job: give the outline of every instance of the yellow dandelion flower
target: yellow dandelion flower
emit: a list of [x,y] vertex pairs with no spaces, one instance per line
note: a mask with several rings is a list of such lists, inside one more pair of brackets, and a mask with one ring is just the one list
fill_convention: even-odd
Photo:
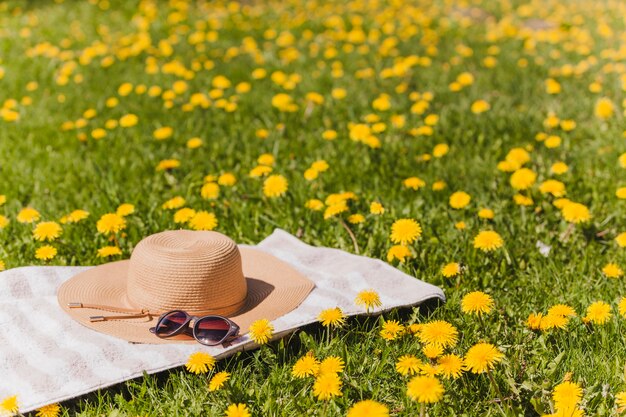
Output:
[[0,229],[2,229],[6,227],[9,223],[10,222],[8,218],[6,216],[2,215],[0,215]]
[[490,313],[494,306],[494,302],[493,298],[489,295],[483,292],[479,291],[475,291],[469,293],[464,296],[461,302],[461,308],[462,312],[469,314],[478,314],[478,315]]
[[561,197],[566,194],[565,185],[560,181],[551,179],[545,181],[540,184],[539,189],[541,193],[546,194],[550,193],[555,197]]
[[617,264],[613,263],[608,263],[603,267],[602,271],[604,275],[610,278],[618,278],[622,276],[623,276],[623,271]]
[[330,308],[324,310],[319,314],[318,319],[324,327],[341,327],[345,322],[345,316],[342,311],[339,307],[334,308]]
[[168,200],[164,203],[162,204],[162,208],[165,209],[177,209],[184,206],[185,202],[186,202],[184,198],[180,196],[176,196]]
[[230,377],[230,373],[229,373],[225,371],[222,371],[217,373],[213,376],[209,382],[208,387],[208,389],[210,392],[219,390],[223,387]]
[[389,417],[389,410],[387,406],[376,401],[372,400],[364,400],[354,404],[347,412],[347,417]]
[[375,201],[370,204],[370,213],[376,215],[380,215],[384,214],[385,210],[383,206],[380,202]]
[[192,219],[196,214],[196,210],[189,208],[183,208],[178,210],[177,210],[175,214],[174,215],[174,222],[177,223],[185,223]]
[[106,246],[106,247],[99,248],[97,252],[99,257],[103,258],[112,256],[121,255],[122,253],[119,247],[115,246]]
[[117,233],[126,228],[126,220],[121,216],[115,213],[107,213],[102,216],[97,222],[96,227],[99,233],[104,234],[113,234]]
[[224,186],[233,186],[236,184],[237,180],[234,174],[230,173],[231,172],[227,172],[222,174],[218,177],[218,184]]
[[541,322],[543,317],[543,313],[531,313],[528,317],[526,321],[526,325],[529,329],[534,330],[539,330],[541,327]]
[[615,395],[615,402],[618,407],[618,413],[621,413],[626,410],[626,391],[621,391]]
[[53,259],[55,257],[57,253],[57,249],[49,245],[44,245],[36,250],[35,255],[36,259],[45,261]]
[[40,214],[37,210],[30,207],[26,207],[21,210],[18,214],[16,218],[18,222],[23,223],[32,223],[38,221],[40,218]]
[[474,102],[473,102],[470,109],[472,113],[476,114],[480,114],[489,110],[490,108],[490,104],[484,100],[478,100]]
[[594,112],[595,116],[599,118],[604,120],[609,118],[613,116],[615,112],[615,107],[613,103],[610,99],[606,97],[602,97],[596,102]]
[[397,361],[395,365],[396,371],[402,375],[413,375],[418,374],[423,364],[421,360],[414,356],[409,354],[400,357]]
[[189,221],[189,226],[194,230],[205,230],[209,231],[214,229],[219,224],[215,215],[216,214],[205,211],[198,211]]
[[186,143],[186,145],[188,149],[196,149],[202,146],[203,144],[203,142],[201,138],[196,137],[189,139]]
[[311,164],[311,168],[316,170],[320,172],[324,172],[328,170],[329,166],[329,164],[324,160],[317,160]]
[[412,219],[399,219],[393,223],[390,237],[392,242],[401,244],[403,245],[412,243],[420,237],[422,233],[421,227],[419,223]]
[[17,414],[19,407],[17,396],[13,395],[5,398],[0,402],[0,412],[3,414],[8,414],[10,415]]
[[559,384],[555,387],[553,391],[552,396],[555,406],[557,410],[574,408],[578,404],[582,397],[582,389],[579,384],[570,381],[566,381]]
[[438,379],[432,376],[416,376],[411,379],[407,385],[407,396],[412,400],[421,403],[436,403],[442,399],[444,392],[443,386]]
[[343,372],[345,365],[344,360],[337,356],[329,356],[322,361],[319,365],[318,374],[320,375],[326,373],[333,373],[337,374]]
[[554,329],[565,329],[569,321],[569,317],[565,316],[553,314],[548,314],[540,318],[539,329],[543,331]]
[[576,311],[572,308],[572,307],[565,304],[557,304],[549,308],[547,314],[550,315],[569,317],[576,317],[577,315]]
[[173,128],[168,126],[164,126],[166,127],[161,127],[156,129],[153,133],[153,137],[157,140],[164,140],[170,138],[173,134]]
[[618,306],[619,314],[626,318],[626,297],[622,297],[624,298],[621,298],[619,303]]
[[530,206],[534,203],[532,198],[523,195],[518,193],[513,196],[513,199],[516,204],[522,206]]
[[167,159],[159,162],[155,169],[157,171],[162,171],[174,169],[180,167],[180,161],[176,159]]
[[457,355],[453,354],[446,354],[438,358],[437,365],[440,374],[443,378],[450,379],[456,379],[460,377],[463,371],[463,359]]
[[[425,363],[420,369],[420,374],[423,375],[432,377],[436,377],[439,373],[439,367],[430,363]],[[437,357],[432,357],[431,360],[435,359]]]
[[342,395],[341,388],[342,382],[339,376],[335,373],[325,373],[319,375],[316,379],[313,385],[313,394],[317,396],[318,400],[329,400],[334,397]]
[[224,417],[251,417],[251,414],[247,406],[247,405],[238,403],[240,404],[233,404],[229,405],[225,412]]
[[452,262],[447,264],[442,267],[441,272],[444,277],[449,278],[453,277],[461,273],[461,268],[460,264],[455,262]]
[[57,417],[60,413],[61,412],[61,408],[59,404],[55,403],[56,404],[50,404],[42,407],[37,410],[36,417]]
[[569,170],[569,167],[563,162],[559,162],[561,161],[555,163],[551,166],[550,171],[553,174],[557,175],[561,175],[565,173]]
[[325,210],[323,215],[324,219],[328,219],[331,218],[348,210],[348,206],[346,202],[347,201],[340,201],[336,203],[329,205]]
[[271,166],[275,164],[275,159],[273,155],[268,153],[264,154],[263,154],[258,157],[257,162],[261,165],[267,166]]
[[260,345],[266,344],[270,340],[273,335],[274,328],[272,324],[269,320],[265,319],[259,319],[252,323],[250,327],[249,326],[250,337],[254,342]]
[[347,219],[350,224],[360,224],[364,222],[365,221],[365,217],[361,214],[357,213],[349,216],[348,219]]
[[561,145],[562,141],[561,137],[560,137],[556,135],[550,135],[545,139],[544,143],[545,147],[551,149],[559,147]]
[[425,186],[426,184],[423,180],[417,177],[410,177],[406,179],[403,182],[404,187],[409,188],[415,190],[417,190]]
[[535,172],[527,168],[520,168],[513,173],[510,178],[510,183],[513,188],[517,190],[525,190],[531,187],[535,183],[537,175]]
[[116,211],[116,214],[121,217],[125,217],[135,212],[135,207],[133,204],[125,203],[119,206]]
[[446,188],[446,183],[443,181],[435,181],[432,186],[432,190],[435,191],[440,191]]
[[493,210],[487,208],[483,208],[479,210],[478,215],[479,218],[490,220],[494,219],[495,215],[493,211]]
[[317,199],[310,199],[305,203],[305,207],[309,209],[314,211],[318,211],[322,209],[324,207],[324,203],[321,200]]
[[396,258],[399,262],[404,263],[407,258],[411,258],[412,254],[410,250],[407,246],[401,245],[393,245],[389,250],[387,254],[387,262],[393,262]]
[[189,356],[188,360],[185,366],[188,371],[197,374],[203,374],[213,369],[215,365],[215,359],[209,354],[205,352],[195,352]]
[[596,301],[590,305],[587,309],[586,315],[583,319],[583,322],[587,323],[589,322],[600,325],[607,323],[612,315],[610,305],[602,301]]
[[6,268],[5,262],[2,260],[0,260],[0,272],[5,270]]
[[435,158],[441,158],[446,155],[449,151],[449,145],[448,145],[444,143],[440,143],[435,146],[432,153]]
[[365,290],[358,293],[354,301],[357,306],[364,306],[368,312],[371,309],[382,306],[382,303],[380,299],[379,295],[376,291],[372,290]]
[[443,348],[441,345],[437,344],[427,344],[422,347],[422,352],[427,358],[432,360],[437,358],[443,354]]
[[296,362],[292,368],[291,373],[294,376],[298,378],[304,378],[308,376],[312,376],[317,375],[319,370],[320,364],[318,360],[314,356],[312,352],[308,352],[308,353],[296,361]]
[[454,209],[462,209],[469,205],[471,198],[471,196],[465,192],[461,191],[457,191],[450,196],[449,201],[450,206]]
[[404,326],[397,321],[393,320],[390,320],[383,323],[380,333],[383,338],[387,340],[393,340],[399,336],[403,334],[405,329]]
[[500,362],[504,357],[503,353],[498,350],[495,346],[489,343],[481,342],[471,347],[466,354],[464,360],[464,367],[465,369],[477,374],[482,373],[494,368],[496,363]]
[[249,178],[255,178],[262,177],[272,172],[273,168],[270,166],[263,165],[259,165],[253,168],[252,168],[248,174]]
[[326,140],[331,141],[336,139],[338,135],[336,131],[330,129],[323,132],[322,133],[322,138]]
[[53,221],[46,222],[42,222],[38,223],[33,231],[33,236],[36,240],[41,241],[52,241],[56,239],[61,235],[62,231],[61,226],[57,223]]
[[139,119],[138,118],[135,114],[126,114],[119,119],[119,124],[120,126],[125,128],[130,127],[137,125]]
[[569,202],[563,206],[561,211],[564,219],[568,222],[577,224],[589,221],[592,217],[588,209],[585,205],[578,203],[573,202]]
[[265,196],[270,198],[281,197],[287,192],[288,188],[288,181],[284,176],[280,175],[271,175],[264,181],[263,188],[263,192]]
[[482,250],[484,252],[488,252],[493,251],[503,246],[504,242],[501,237],[497,232],[489,230],[484,231],[480,231],[475,237],[473,242],[474,248]]
[[219,196],[220,192],[220,188],[218,184],[214,182],[207,182],[202,186],[201,190],[201,194],[202,198],[211,200],[212,199],[217,199]]
[[84,210],[79,209],[72,211],[67,217],[67,222],[70,223],[77,223],[89,217],[89,212],[88,212]]
[[442,320],[436,320],[423,324],[420,328],[420,330],[417,336],[422,343],[429,345],[437,345],[443,348],[451,347],[455,346],[458,340],[458,330],[453,325],[446,321]]

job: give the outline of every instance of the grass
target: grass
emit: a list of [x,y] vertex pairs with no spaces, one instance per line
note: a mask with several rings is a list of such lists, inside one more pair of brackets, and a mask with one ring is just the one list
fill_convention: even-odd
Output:
[[[615,196],[625,177],[617,159],[625,150],[623,51],[608,53],[623,46],[623,5],[615,2],[571,1],[565,9],[556,3],[417,1],[398,5],[358,1],[344,2],[207,3],[161,2],[152,10],[148,1],[50,2],[7,1],[0,4],[0,100],[0,193],[8,198],[0,210],[11,222],[0,231],[0,258],[8,268],[34,264],[87,265],[110,261],[98,257],[97,249],[112,243],[95,229],[98,218],[127,202],[136,207],[118,241],[126,259],[142,236],[180,226],[161,205],[173,196],[184,196],[188,207],[216,213],[218,229],[241,243],[257,243],[279,226],[309,243],[354,252],[353,243],[338,219],[306,208],[307,200],[349,190],[358,197],[340,217],[361,212],[366,221],[351,226],[362,255],[386,260],[392,223],[399,218],[416,218],[424,231],[399,269],[443,288],[449,302],[432,312],[395,312],[385,316],[405,323],[444,319],[459,328],[459,343],[452,351],[461,355],[481,339],[496,344],[506,357],[493,371],[500,396],[486,376],[467,373],[457,380],[444,380],[444,399],[426,408],[429,416],[535,416],[554,412],[551,391],[566,378],[578,383],[585,393],[579,405],[587,415],[618,415],[615,395],[625,389],[624,321],[616,305],[625,292],[623,278],[609,279],[600,271],[610,261],[626,267],[624,251],[613,239],[624,230],[624,202]],[[228,404],[245,402],[256,416],[343,415],[357,400],[374,399],[387,405],[393,416],[417,415],[420,406],[406,398],[407,378],[395,372],[395,361],[404,354],[422,356],[420,344],[411,336],[388,342],[378,336],[383,318],[353,319],[328,342],[321,326],[311,326],[280,342],[219,362],[215,371],[226,370],[233,375],[226,388],[210,394],[205,387],[208,376],[196,376],[179,369],[135,380],[62,405],[62,415],[173,415],[188,416],[223,415]],[[334,354],[344,358],[343,395],[328,402],[318,401],[311,392],[312,379],[297,380],[289,373],[296,360],[310,350],[321,358]],[[63,226],[63,234],[51,244],[59,251],[49,263],[36,259],[32,225],[16,222],[16,214],[27,205],[38,209],[42,220],[58,220],[76,208],[90,211],[88,220]],[[524,165],[537,173],[536,184],[520,193],[533,199],[532,206],[515,205],[509,174],[496,167],[514,147],[526,148],[531,159]],[[565,183],[568,198],[589,207],[593,219],[572,228],[553,204],[554,198],[539,191],[539,184],[551,177]],[[290,185],[284,197],[266,198],[262,191],[263,180],[247,175],[264,152],[275,156],[274,172],[286,177]],[[528,315],[563,302],[579,313],[562,329],[535,331],[524,325]],[[212,98],[210,107],[185,108],[193,93],[212,94],[211,81],[220,74],[233,82],[223,96],[238,105],[232,113],[219,108],[219,97]],[[484,291],[495,299],[495,309],[482,322],[460,311],[460,300],[470,291]],[[377,135],[382,145],[375,149],[349,138],[349,123],[363,123],[375,113],[387,129]],[[170,89],[183,78],[188,90],[169,99],[134,93],[122,97],[117,89],[125,83]],[[234,187],[221,186],[219,199],[207,200],[199,195],[206,175],[232,172],[238,180]],[[580,319],[589,305],[598,299],[611,304],[613,315],[606,325],[584,324]],[[472,247],[477,232],[495,229],[504,239],[504,247],[488,254]],[[107,129],[107,137],[95,140],[91,131],[132,112],[140,118],[136,127]],[[295,113],[283,112],[270,104],[277,93],[288,93],[299,107]],[[459,189],[471,195],[471,204],[460,211],[450,208],[448,197]],[[292,90],[276,84],[268,75],[278,71],[301,77]],[[311,182],[302,175],[312,162],[325,159],[330,167]],[[577,122],[572,131],[544,125],[550,113]],[[615,109],[612,117],[600,118],[593,113],[601,96],[610,99]],[[444,279],[440,268],[450,262],[461,262],[465,269],[459,278]],[[416,92],[434,94],[424,113],[411,111]],[[414,135],[429,113],[440,117],[431,134]],[[472,73],[475,81],[455,93],[450,86],[462,72]],[[97,112],[82,128],[61,129],[64,122],[80,120],[89,108]],[[535,138],[540,131],[563,139],[559,147],[549,148]],[[383,93],[391,96],[390,110],[373,110],[372,101]],[[152,131],[163,126],[174,128],[171,139],[155,141]],[[417,191],[403,187],[403,181],[415,175],[427,184]],[[156,172],[160,160],[179,159],[180,168]],[[472,102],[483,99],[492,107],[483,114],[470,112]],[[553,77],[563,87],[559,94],[547,94],[545,80]],[[440,142],[450,147],[442,158],[426,158]],[[556,161],[565,161],[570,171],[558,176],[549,171]],[[383,216],[369,214],[369,203],[379,200],[385,208]],[[323,105],[306,104],[309,91],[323,95]],[[191,150],[184,145],[191,137],[201,137],[204,146]],[[399,58],[429,57],[403,69]],[[344,100],[331,98],[331,89],[341,87],[348,92]],[[479,208],[493,209],[493,221],[477,217]],[[338,131],[337,140],[324,140],[321,133],[329,128]],[[146,21],[150,46],[136,35]],[[234,85],[249,81],[251,91],[236,94]],[[536,241],[552,246],[549,256],[540,255]],[[185,68],[177,74],[164,72],[172,61]],[[393,127],[392,114],[405,116],[405,126]],[[370,38],[361,44],[356,28],[362,25]],[[76,64],[65,83],[60,75],[71,62]],[[254,80],[253,69],[265,68],[268,77]],[[151,58],[159,65],[158,73],[146,71]],[[212,38],[194,44],[194,31]],[[442,191],[431,190],[436,180],[447,183]],[[117,96],[120,104],[109,109],[105,102]],[[19,113],[19,120],[10,121],[10,108]],[[485,66],[486,56],[497,61],[493,67]],[[600,92],[589,91],[593,82],[600,84]],[[359,77],[369,67],[373,77]]]

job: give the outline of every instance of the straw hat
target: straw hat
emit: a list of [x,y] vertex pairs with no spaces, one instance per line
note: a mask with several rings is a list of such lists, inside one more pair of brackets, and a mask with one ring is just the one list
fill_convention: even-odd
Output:
[[[315,285],[290,266],[270,254],[248,247],[238,247],[232,239],[218,232],[177,230],[150,235],[139,242],[132,253],[130,260],[114,262],[92,268],[69,279],[58,289],[58,300],[62,308],[73,318],[89,328],[136,343],[162,343],[187,341],[197,343],[186,335],[176,339],[160,339],[148,331],[154,326],[161,313],[176,309],[184,310],[191,315],[219,315],[227,317],[239,325],[242,334],[246,333],[251,323],[259,319],[273,320],[296,308],[306,297]],[[110,318],[132,315],[133,311],[137,313],[149,313],[150,316],[130,318]],[[73,302],[98,308],[72,308]],[[91,316],[107,316],[105,321],[91,321]]]

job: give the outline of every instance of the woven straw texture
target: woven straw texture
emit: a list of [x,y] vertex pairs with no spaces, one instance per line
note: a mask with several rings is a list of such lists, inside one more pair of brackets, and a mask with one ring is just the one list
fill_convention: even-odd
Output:
[[[24,267],[0,272],[0,398],[17,394],[21,412],[27,412],[44,405],[69,399],[140,376],[145,372],[150,374],[183,365],[191,353],[204,350],[219,359],[241,350],[248,350],[257,346],[246,336],[240,337],[231,347],[207,347],[197,344],[135,344],[91,330],[71,318],[59,307],[56,294],[60,284],[91,267]],[[348,315],[363,314],[364,310],[353,303],[354,299],[361,290],[374,289],[379,293],[382,303],[381,311],[403,306],[416,305],[433,298],[444,300],[444,294],[439,288],[409,276],[381,261],[354,255],[339,250],[309,246],[284,231],[278,229],[254,248],[271,254],[285,262],[315,283],[315,287],[296,309],[273,321],[276,337],[287,334],[304,325],[315,322],[321,310],[338,306]]]

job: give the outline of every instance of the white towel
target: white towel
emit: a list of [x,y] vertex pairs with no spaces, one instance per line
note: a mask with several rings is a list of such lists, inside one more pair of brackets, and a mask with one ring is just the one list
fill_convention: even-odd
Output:
[[[0,272],[0,399],[17,394],[21,412],[27,412],[45,405],[70,399],[142,375],[144,371],[150,374],[183,365],[192,352],[205,351],[219,359],[256,346],[247,336],[241,337],[230,347],[207,347],[200,344],[133,344],[92,330],[74,321],[58,305],[56,291],[62,282],[91,267],[22,267]],[[378,292],[383,306],[375,311],[385,311],[396,307],[416,305],[433,298],[445,300],[443,292],[437,287],[414,278],[381,261],[334,249],[309,246],[283,230],[278,229],[255,247],[286,261],[315,283],[316,287],[297,309],[273,321],[276,336],[287,334],[304,325],[316,322],[320,311],[339,306],[346,315],[363,314],[364,309],[355,305],[354,299],[361,290],[372,289]]]

